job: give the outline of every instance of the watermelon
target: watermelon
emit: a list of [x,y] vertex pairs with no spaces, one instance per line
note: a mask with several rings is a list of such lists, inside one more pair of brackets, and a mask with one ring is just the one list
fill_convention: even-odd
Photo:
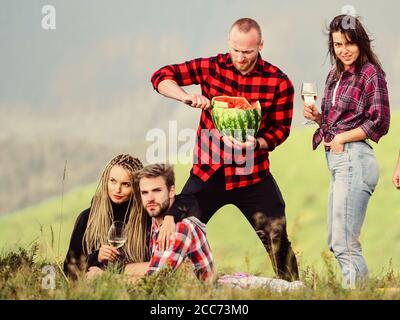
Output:
[[261,106],[258,100],[251,104],[243,97],[218,96],[213,98],[211,102],[212,106],[212,118],[215,126],[222,136],[231,136],[238,140],[245,142],[248,135],[255,136],[260,126],[261,114]]

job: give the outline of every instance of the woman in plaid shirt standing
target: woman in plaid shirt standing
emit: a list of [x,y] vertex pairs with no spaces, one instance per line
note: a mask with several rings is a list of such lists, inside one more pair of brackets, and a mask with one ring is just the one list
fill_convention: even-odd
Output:
[[369,37],[359,19],[351,16],[341,15],[333,19],[329,27],[329,53],[334,67],[327,76],[325,91],[321,104],[322,113],[319,113],[315,105],[310,106],[304,105],[304,115],[307,119],[315,121],[320,125],[313,136],[313,149],[315,150],[320,143],[324,142],[328,167],[331,173],[331,181],[329,190],[328,211],[328,242],[330,249],[334,254],[341,268],[343,276],[343,286],[347,288],[353,288],[357,285],[361,285],[368,277],[368,268],[362,252],[359,236],[366,212],[368,201],[374,190],[379,178],[379,169],[372,148],[367,139],[377,142],[384,135],[388,132],[390,119],[389,101],[385,74],[377,57],[372,51]]

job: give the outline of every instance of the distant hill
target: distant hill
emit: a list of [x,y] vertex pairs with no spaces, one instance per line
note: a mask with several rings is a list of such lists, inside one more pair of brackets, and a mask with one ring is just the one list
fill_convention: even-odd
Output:
[[[322,266],[321,252],[327,251],[326,236],[326,205],[329,177],[322,148],[312,153],[310,139],[315,126],[308,126],[293,130],[288,140],[271,154],[271,162],[272,172],[280,187],[286,202],[289,235],[302,266],[312,265],[318,269]],[[400,216],[400,193],[392,185],[391,178],[400,147],[398,138],[400,134],[400,112],[394,112],[390,133],[374,146],[381,170],[380,180],[374,195],[371,199],[361,238],[366,258],[373,273],[379,273],[383,267],[387,267],[390,259],[397,268],[400,264],[400,230],[397,226]],[[62,258],[65,254],[74,222],[78,214],[89,205],[95,187],[95,183],[72,190],[64,195],[63,201],[58,195],[40,204],[0,218],[0,248],[13,246],[17,242],[24,245],[36,239],[40,240],[43,254],[49,256],[55,255]],[[232,206],[226,206],[217,213],[208,224],[208,234],[218,268],[256,273],[271,274],[272,270],[263,248],[250,226],[238,210]],[[178,190],[181,189],[189,173],[190,166],[176,165]],[[60,246],[58,251],[58,241],[61,221]],[[49,250],[53,242],[53,251]]]
[[64,167],[66,166],[66,174],[64,184],[64,191],[67,192],[76,187],[85,185],[97,179],[106,162],[116,154],[122,152],[128,152],[135,154],[143,152],[144,146],[132,144],[128,146],[115,146],[111,144],[103,144],[87,141],[67,138],[37,137],[27,137],[23,138],[12,136],[0,138],[0,185],[0,215],[20,209],[40,202],[52,196],[61,195],[63,184]]

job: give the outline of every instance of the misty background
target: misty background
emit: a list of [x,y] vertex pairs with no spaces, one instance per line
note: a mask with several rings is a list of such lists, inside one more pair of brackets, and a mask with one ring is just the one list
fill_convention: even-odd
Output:
[[[153,72],[164,65],[181,62],[198,57],[208,57],[228,50],[228,32],[231,25],[237,18],[250,17],[258,21],[263,31],[264,47],[261,57],[281,68],[292,80],[296,90],[293,126],[301,126],[302,120],[302,107],[299,92],[301,81],[315,81],[321,97],[330,63],[327,53],[326,27],[333,17],[340,14],[344,5],[353,6],[374,40],[373,45],[386,71],[392,110],[400,106],[400,62],[399,19],[400,5],[398,1],[329,1],[219,0],[188,1],[180,0],[158,1],[105,1],[95,0],[43,1],[1,0],[0,16],[0,214],[6,214],[36,203],[76,187],[97,181],[106,162],[118,152],[129,152],[146,162],[146,148],[152,143],[146,140],[147,133],[154,128],[162,129],[168,137],[169,121],[176,121],[178,131],[197,128],[200,111],[160,96],[152,88],[150,78]],[[42,29],[42,7],[50,4],[56,9],[56,30]],[[188,91],[198,91],[198,87],[191,87]],[[62,177],[66,165],[65,182]]]

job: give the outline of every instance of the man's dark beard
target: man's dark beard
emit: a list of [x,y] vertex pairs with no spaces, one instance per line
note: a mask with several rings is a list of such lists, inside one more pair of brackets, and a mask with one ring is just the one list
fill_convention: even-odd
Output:
[[167,199],[162,203],[160,205],[160,209],[159,213],[155,216],[152,217],[164,217],[166,212],[167,212],[169,208],[169,203],[170,201],[171,200]]
[[164,217],[166,212],[167,212],[169,208],[169,204],[170,200],[168,199],[166,200],[161,204],[160,211],[158,215],[159,216],[160,216]]

